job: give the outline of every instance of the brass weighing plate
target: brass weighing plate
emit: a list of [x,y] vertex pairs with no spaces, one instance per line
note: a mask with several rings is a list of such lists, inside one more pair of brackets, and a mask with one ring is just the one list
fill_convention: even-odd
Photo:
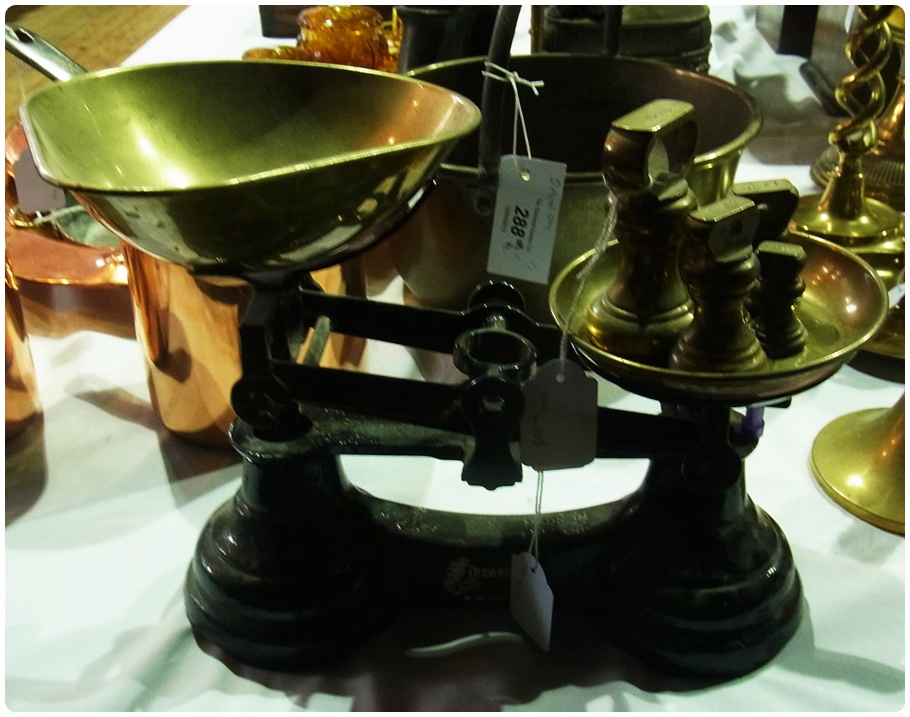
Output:
[[550,294],[550,306],[558,325],[568,332],[573,345],[596,372],[632,392],[651,398],[689,403],[723,403],[729,405],[750,405],[788,396],[810,388],[829,377],[873,336],[885,318],[888,308],[887,296],[883,285],[868,264],[840,247],[806,235],[791,233],[790,240],[806,249],[807,261],[802,273],[807,288],[797,307],[797,315],[808,331],[807,347],[797,356],[773,360],[768,368],[759,371],[735,373],[690,372],[642,364],[609,353],[590,343],[583,325],[586,310],[612,282],[619,265],[619,246],[615,241],[607,247],[605,255],[582,281],[582,271],[595,252],[589,252],[572,262],[554,280]]
[[230,275],[275,269],[314,269],[333,265],[371,245],[407,213],[455,143],[478,126],[481,114],[473,104],[448,90],[401,76],[343,67],[292,62],[211,61],[150,65],[101,71],[46,85],[29,96],[23,108],[23,123],[40,175],[68,191],[116,236],[159,258],[201,272]]

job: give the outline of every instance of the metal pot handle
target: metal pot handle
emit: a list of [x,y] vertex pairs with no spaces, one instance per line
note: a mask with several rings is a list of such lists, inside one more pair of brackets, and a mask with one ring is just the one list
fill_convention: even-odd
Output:
[[[479,171],[481,186],[492,187],[496,180],[501,151],[500,147],[503,117],[503,104],[507,87],[505,83],[487,77],[484,82],[481,103],[481,122],[479,130]],[[521,8],[521,5],[502,5],[498,11],[492,34],[488,57],[490,62],[508,70],[510,64],[511,48]],[[605,6],[604,27],[604,55],[610,57],[617,53],[622,19],[622,5]]]
[[[483,86],[481,102],[481,122],[479,130],[479,171],[482,185],[490,186],[495,182],[498,172],[505,92],[506,84],[486,77]],[[511,48],[521,8],[521,5],[502,5],[498,11],[491,38],[491,42],[488,54],[488,61],[508,70],[510,64]]]
[[66,81],[77,75],[85,74],[87,70],[39,36],[20,26],[7,24],[5,28],[5,46],[7,51],[50,79],[61,81]]

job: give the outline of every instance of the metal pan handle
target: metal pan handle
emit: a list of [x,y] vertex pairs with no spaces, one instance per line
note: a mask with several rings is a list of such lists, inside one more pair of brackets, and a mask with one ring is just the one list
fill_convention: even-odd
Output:
[[87,70],[39,36],[20,26],[7,24],[5,28],[5,45],[7,51],[50,79],[61,81],[66,81],[77,75],[85,74]]

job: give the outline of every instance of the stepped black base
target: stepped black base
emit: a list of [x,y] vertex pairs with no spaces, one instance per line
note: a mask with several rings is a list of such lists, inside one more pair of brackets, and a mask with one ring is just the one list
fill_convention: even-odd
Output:
[[698,494],[680,478],[678,468],[654,462],[641,489],[624,500],[618,515],[611,522],[603,553],[590,565],[583,583],[586,595],[579,604],[589,621],[611,641],[638,656],[662,673],[713,678],[732,678],[752,672],[775,656],[799,627],[802,609],[802,587],[785,537],[779,527],[744,494],[741,481],[729,489],[714,495]]
[[[414,534],[405,534],[407,519],[378,520],[378,513],[395,514],[351,489],[343,479],[336,456],[317,445],[321,439],[274,442],[260,441],[239,421],[232,437],[244,460],[244,479],[238,494],[211,517],[200,538],[186,583],[186,610],[195,631],[244,664],[282,670],[318,667],[366,639],[408,601],[501,602],[508,594],[508,573],[513,547],[526,545],[525,530],[531,519],[502,518],[502,541],[473,546],[445,539],[444,514],[414,510]],[[597,507],[585,513],[548,516],[544,524],[566,526],[541,536],[541,557],[555,596],[556,609],[574,619],[579,615],[600,635],[665,673],[724,679],[746,675],[774,657],[799,626],[802,598],[800,583],[786,539],[777,525],[746,495],[741,460],[710,440],[692,450],[698,464],[655,458],[640,489],[617,504]],[[571,534],[584,524],[583,534]]]
[[239,493],[210,518],[201,535],[187,576],[185,600],[188,617],[196,633],[247,665],[284,670],[306,668],[330,661],[367,637],[389,619],[392,592],[387,589],[388,568],[381,550],[381,537],[365,507],[342,489],[336,457],[295,442],[260,442],[252,436],[247,425],[237,421],[232,439],[244,459],[244,477]]

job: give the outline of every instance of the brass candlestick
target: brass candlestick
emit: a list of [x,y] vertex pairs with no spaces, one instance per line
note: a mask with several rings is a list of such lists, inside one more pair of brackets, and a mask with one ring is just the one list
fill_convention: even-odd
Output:
[[[902,71],[897,78],[897,85],[887,105],[876,121],[876,142],[863,159],[866,195],[887,204],[896,210],[903,212],[905,207],[905,80]],[[821,187],[826,187],[839,162],[839,153],[836,145],[827,148],[813,165],[811,172],[812,179]],[[885,22],[891,29],[894,46],[892,52],[904,53],[904,10],[896,6]]]
[[[891,31],[886,20],[892,8],[863,6],[863,20],[852,34],[845,50],[857,69],[843,80],[836,92],[837,101],[852,115],[833,129],[828,138],[838,151],[838,163],[822,195],[808,195],[801,200],[791,221],[791,228],[820,237],[864,254],[883,254],[889,256],[903,253],[904,235],[904,220],[900,213],[885,204],[866,195],[862,159],[875,145],[877,133],[875,121],[884,108],[884,83],[880,74],[893,46]],[[865,104],[859,98],[861,88],[869,95]],[[874,50],[868,50],[870,38],[876,38]]]
[[903,396],[892,408],[872,409],[850,413],[831,422],[817,436],[812,449],[812,470],[819,484],[835,502],[852,514],[876,526],[895,533],[905,534],[905,451],[904,422],[905,400]]
[[[808,195],[801,199],[790,223],[791,230],[812,235],[839,245],[869,261],[888,289],[895,285],[904,265],[904,219],[902,214],[885,203],[869,196],[866,191],[863,162],[876,145],[878,129],[875,121],[884,110],[885,92],[881,71],[894,45],[888,21],[894,6],[860,6],[862,20],[851,34],[845,50],[857,69],[845,78],[836,92],[836,99],[851,116],[832,130],[829,139],[837,154],[838,161],[822,195]],[[903,335],[890,338],[884,354],[903,357]]]

